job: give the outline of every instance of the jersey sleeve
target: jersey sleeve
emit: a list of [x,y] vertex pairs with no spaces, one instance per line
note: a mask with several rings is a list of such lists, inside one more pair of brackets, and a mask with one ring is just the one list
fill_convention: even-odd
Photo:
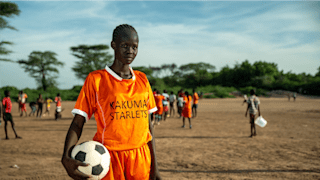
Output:
[[154,96],[150,85],[148,81],[147,85],[148,91],[148,112],[149,114],[157,111],[158,110],[156,105]]
[[259,98],[256,98],[256,104],[259,105],[260,103],[260,102]]
[[86,118],[85,119],[87,122],[91,117],[95,110],[96,97],[95,84],[93,76],[89,74],[85,81],[85,82],[81,90],[77,100],[74,108],[72,111],[72,113],[73,115],[78,114]]

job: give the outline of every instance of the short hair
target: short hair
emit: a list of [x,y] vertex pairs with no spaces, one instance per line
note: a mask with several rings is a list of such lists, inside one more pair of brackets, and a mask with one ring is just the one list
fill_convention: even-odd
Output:
[[5,96],[8,96],[9,90],[5,90],[4,92]]
[[119,36],[123,35],[123,33],[130,31],[132,31],[136,33],[138,36],[138,34],[134,27],[130,25],[126,24],[122,24],[118,26],[114,29],[113,33],[112,40],[113,41],[115,42],[117,38],[118,39]]
[[57,96],[60,96],[60,93],[57,93]]
[[173,94],[173,91],[171,91],[171,94]]
[[250,92],[251,95],[255,95],[255,90],[253,89],[251,89]]
[[189,96],[189,92],[187,91],[185,91],[185,96],[189,97],[187,96]]

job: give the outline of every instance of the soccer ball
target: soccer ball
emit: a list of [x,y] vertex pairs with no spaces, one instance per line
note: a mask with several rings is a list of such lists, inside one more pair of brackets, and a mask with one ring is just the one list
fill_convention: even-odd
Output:
[[110,155],[108,151],[105,147],[105,146],[98,142],[94,141],[86,141],[74,147],[71,153],[71,157],[82,162],[91,164],[88,166],[78,166],[78,170],[88,175],[91,175],[93,178],[98,180],[101,179],[108,173],[110,164]]

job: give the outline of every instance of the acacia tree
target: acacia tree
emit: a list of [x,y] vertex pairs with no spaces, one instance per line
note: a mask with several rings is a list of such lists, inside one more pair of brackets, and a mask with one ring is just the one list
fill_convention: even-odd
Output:
[[42,87],[44,91],[46,91],[48,87],[56,87],[58,83],[54,80],[58,77],[55,75],[59,73],[59,70],[54,66],[59,66],[63,67],[64,63],[57,60],[56,56],[57,54],[53,52],[49,51],[42,52],[38,51],[34,51],[30,53],[28,60],[19,60],[18,62],[30,76],[36,79],[36,81],[40,87]]
[[72,68],[78,78],[85,80],[88,74],[93,71],[101,69],[104,69],[106,65],[112,62],[112,55],[110,55],[108,51],[109,47],[108,45],[101,44],[99,45],[94,45],[90,46],[86,45],[80,45],[76,47],[71,47],[70,50],[71,50],[73,55],[79,59],[76,63]]
[[[20,11],[18,7],[15,3],[7,2],[2,2],[1,0],[0,5],[0,30],[2,30],[6,28],[17,31],[17,29],[12,26],[10,26],[8,22],[4,17],[9,18],[13,17],[14,15],[18,16],[20,13]],[[0,41],[0,56],[7,55],[13,51],[8,50],[3,46],[6,45],[11,45],[14,43],[7,41]],[[12,60],[0,57],[0,61],[12,61]]]

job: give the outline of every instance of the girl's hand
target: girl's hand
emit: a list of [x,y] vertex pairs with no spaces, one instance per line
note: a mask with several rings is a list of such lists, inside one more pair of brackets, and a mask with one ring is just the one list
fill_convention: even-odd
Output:
[[90,164],[82,163],[82,162],[71,158],[66,156],[64,156],[61,161],[69,176],[74,179],[77,180],[79,180],[91,178],[90,176],[83,173],[78,170],[78,166],[87,166]]

